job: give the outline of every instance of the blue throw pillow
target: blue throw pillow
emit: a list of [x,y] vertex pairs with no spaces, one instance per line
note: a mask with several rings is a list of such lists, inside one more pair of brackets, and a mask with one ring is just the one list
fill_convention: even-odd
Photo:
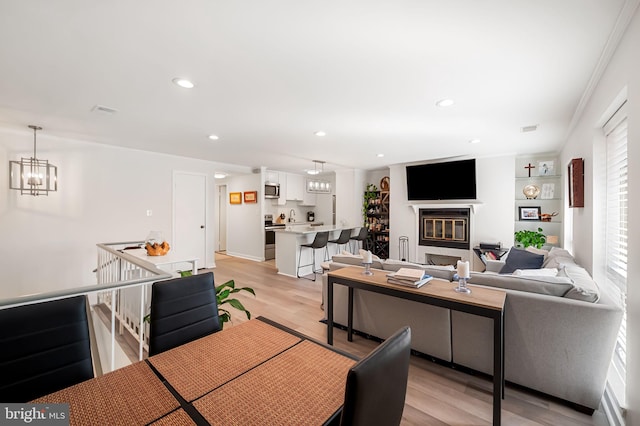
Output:
[[500,270],[500,274],[510,274],[519,269],[540,269],[544,261],[544,255],[532,253],[526,250],[513,247],[509,252],[504,267]]

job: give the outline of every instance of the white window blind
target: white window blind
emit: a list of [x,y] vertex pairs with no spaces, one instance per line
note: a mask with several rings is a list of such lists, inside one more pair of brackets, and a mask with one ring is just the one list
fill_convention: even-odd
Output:
[[628,196],[627,130],[627,117],[624,103],[604,127],[606,138],[606,234],[605,239],[606,245],[605,268],[607,285],[619,295],[625,310],[614,354],[609,382],[619,404],[625,407],[626,361],[626,292],[627,288]]
[[627,220],[628,204],[627,141],[627,121],[625,117],[607,136],[607,203],[606,252],[606,267],[607,277],[622,293],[626,293],[627,267]]

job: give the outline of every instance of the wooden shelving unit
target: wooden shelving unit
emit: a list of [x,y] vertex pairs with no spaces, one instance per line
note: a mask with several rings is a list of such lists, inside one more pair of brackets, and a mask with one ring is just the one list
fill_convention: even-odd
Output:
[[368,206],[366,215],[367,219],[368,237],[367,246],[374,255],[386,260],[389,256],[389,199],[390,195],[389,191],[372,191],[376,194],[376,198],[370,199]]

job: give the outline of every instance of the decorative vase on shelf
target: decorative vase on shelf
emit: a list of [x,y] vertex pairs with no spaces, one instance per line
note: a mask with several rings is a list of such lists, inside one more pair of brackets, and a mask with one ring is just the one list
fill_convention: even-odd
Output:
[[526,185],[523,189],[523,193],[527,199],[535,199],[540,193],[540,189],[537,185],[529,184],[531,185]]

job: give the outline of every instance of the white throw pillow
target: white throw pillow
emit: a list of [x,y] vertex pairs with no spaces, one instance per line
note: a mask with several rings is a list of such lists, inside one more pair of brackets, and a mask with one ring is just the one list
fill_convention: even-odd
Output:
[[555,277],[558,273],[558,269],[554,268],[543,268],[539,269],[518,269],[513,272],[513,275],[520,276],[542,276]]

